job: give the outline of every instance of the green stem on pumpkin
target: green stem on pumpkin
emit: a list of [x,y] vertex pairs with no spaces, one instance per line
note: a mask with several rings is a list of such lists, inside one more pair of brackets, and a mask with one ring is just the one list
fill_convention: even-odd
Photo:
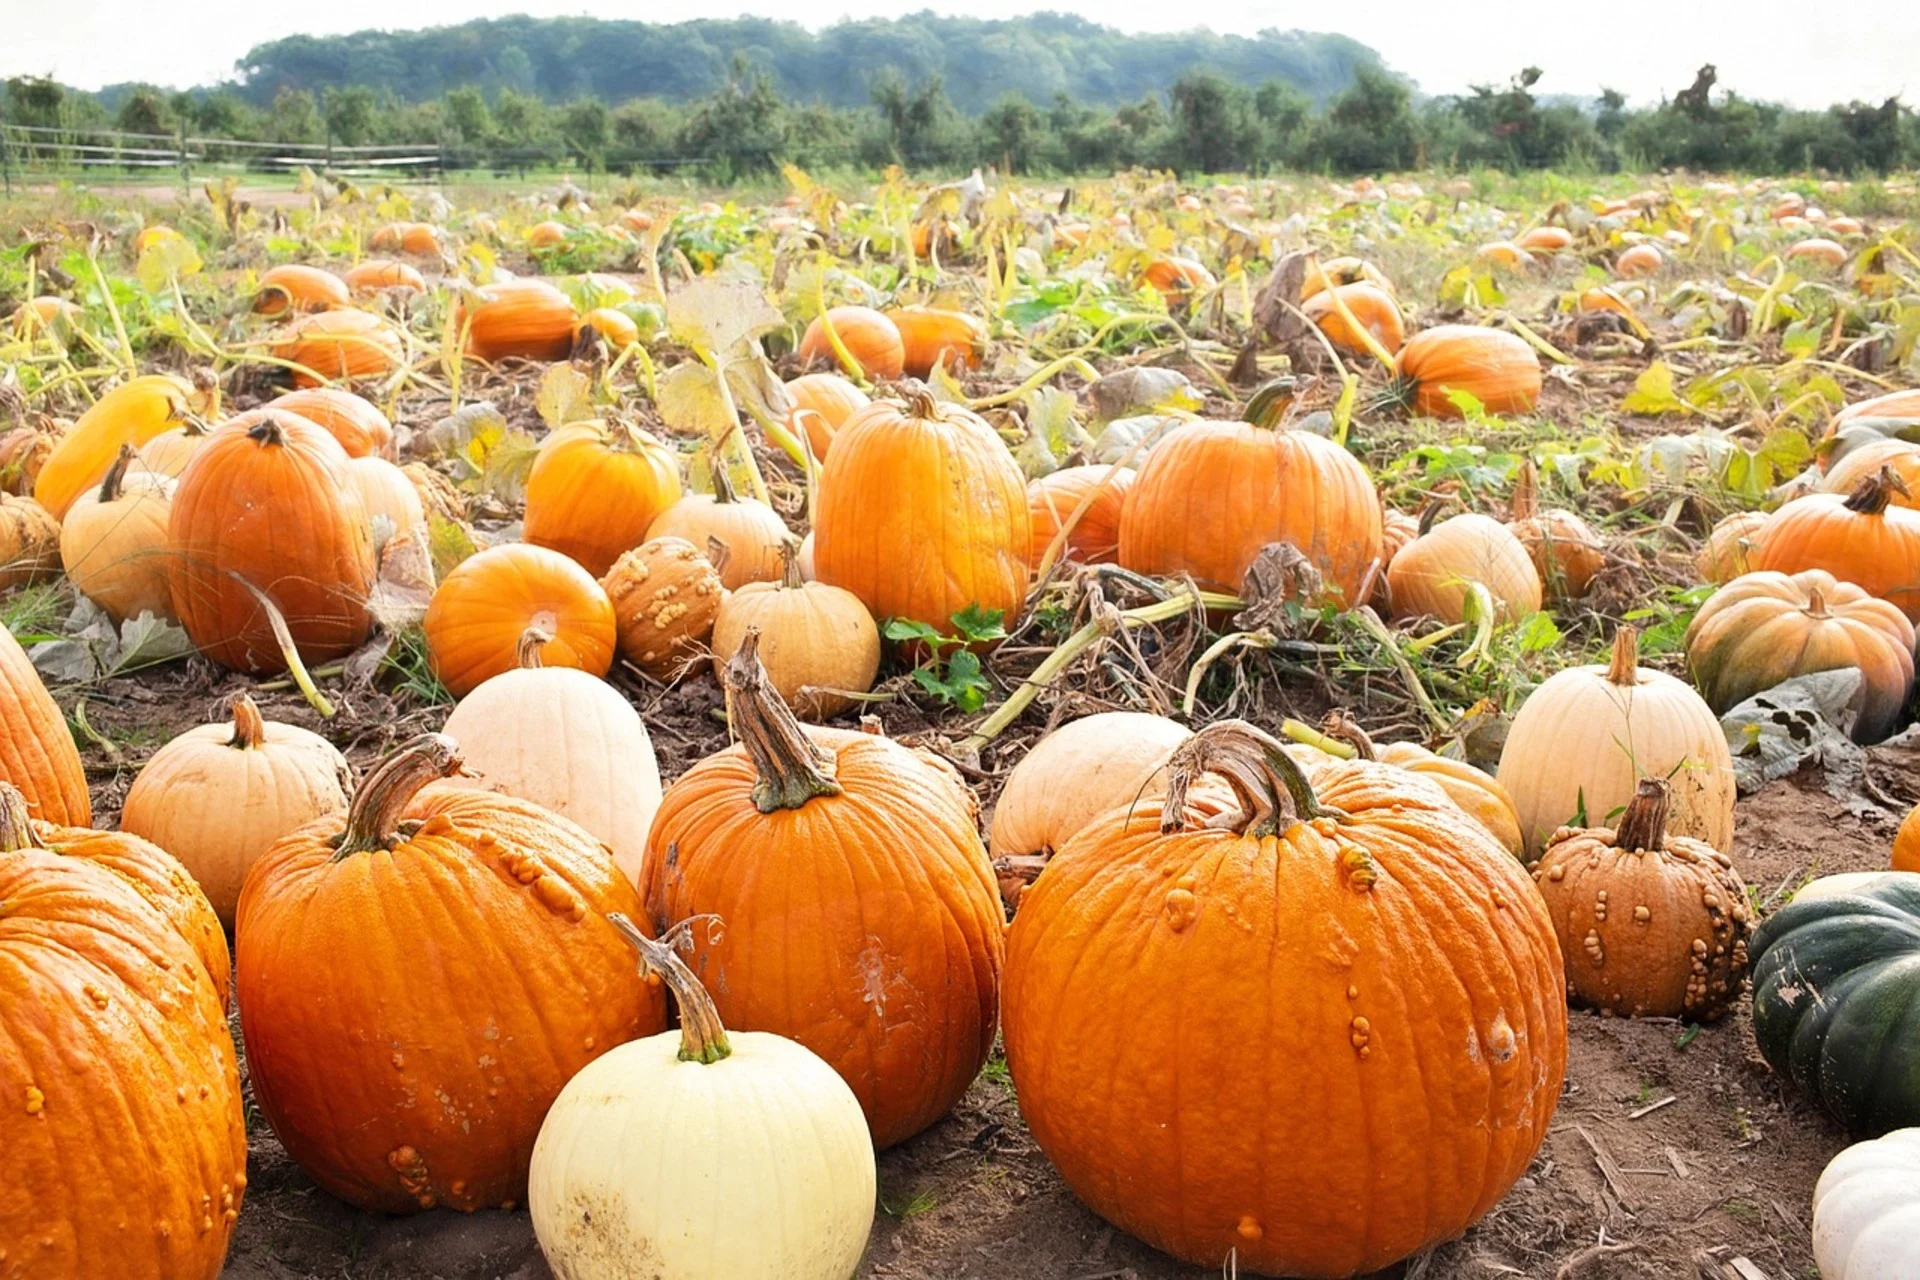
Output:
[[677,925],[658,941],[648,937],[625,915],[611,912],[606,918],[639,955],[641,976],[663,982],[674,995],[680,1014],[681,1040],[678,1060],[710,1066],[727,1058],[733,1051],[713,998],[679,954],[679,945],[687,939],[691,925],[704,917],[693,917]]

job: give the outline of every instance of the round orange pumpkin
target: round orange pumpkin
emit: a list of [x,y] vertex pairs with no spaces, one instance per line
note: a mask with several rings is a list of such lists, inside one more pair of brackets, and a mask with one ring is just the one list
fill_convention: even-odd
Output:
[[944,363],[950,370],[978,367],[987,339],[986,326],[973,317],[961,312],[925,307],[904,307],[884,313],[894,324],[902,340],[904,372],[915,377],[926,377],[936,365]]
[[427,285],[420,272],[409,264],[387,259],[368,259],[348,269],[344,276],[345,285],[352,293],[363,294],[395,290],[423,293],[427,292]]
[[1185,257],[1161,256],[1150,263],[1142,275],[1145,283],[1171,301],[1179,301],[1194,293],[1210,291],[1217,286],[1217,280],[1204,265]]
[[0,779],[22,792],[35,818],[63,825],[86,826],[93,820],[85,772],[63,713],[50,694],[27,655],[5,626],[0,626]]
[[586,313],[579,322],[576,328],[577,335],[590,331],[600,337],[613,352],[618,352],[639,342],[639,331],[637,323],[626,314],[610,307],[600,307]]
[[1920,872],[1920,805],[1916,805],[1903,820],[1895,835],[1890,856],[1890,870]]
[[677,458],[660,440],[624,421],[577,423],[550,434],[541,444],[526,484],[524,540],[572,556],[591,576],[603,577],[622,554],[647,540],[649,526],[682,496]]
[[1118,557],[1119,529],[1125,499],[1138,474],[1131,468],[1095,464],[1062,468],[1028,482],[1027,492],[1032,532],[1030,567],[1038,574],[1043,560],[1063,528],[1073,522],[1057,558],[1087,564],[1113,564]]
[[514,279],[487,286],[479,291],[477,302],[463,302],[456,320],[457,329],[464,332],[467,352],[490,363],[508,358],[548,361],[565,360],[572,351],[577,317],[572,301],[554,285],[540,279]]
[[253,302],[253,310],[259,314],[272,316],[295,312],[313,312],[349,306],[350,298],[347,285],[337,276],[318,268],[297,264],[283,264],[270,269],[262,275]]
[[751,582],[774,582],[783,578],[782,548],[792,535],[781,516],[765,503],[736,495],[723,465],[711,468],[712,493],[686,495],[662,510],[649,524],[644,539],[679,538],[707,552],[728,590],[735,590]]
[[1844,246],[1831,239],[1816,237],[1796,242],[1787,249],[1785,257],[1790,260],[1807,260],[1833,269],[1845,265],[1849,255]]
[[[1318,292],[1303,305],[1303,311],[1320,329],[1335,347],[1347,353],[1368,354],[1368,347],[1348,321],[1348,315],[1390,354],[1397,353],[1405,342],[1404,323],[1398,305],[1389,293],[1371,284],[1357,283]],[[1346,315],[1341,314],[1342,305],[1346,308]]]
[[373,624],[367,606],[376,572],[367,515],[347,475],[348,457],[331,435],[309,421],[284,410],[265,408],[235,416],[208,437],[180,477],[169,516],[169,586],[175,615],[202,654],[228,668],[259,674],[283,670],[286,663],[261,595],[279,610],[301,658],[309,664],[346,655],[367,639]]
[[1598,534],[1578,514],[1558,508],[1539,509],[1537,473],[1530,462],[1522,468],[1514,489],[1508,528],[1528,551],[1548,598],[1559,601],[1583,598],[1588,592],[1595,577],[1607,566],[1606,550]]
[[838,434],[820,480],[814,520],[814,565],[819,580],[852,591],[876,619],[909,618],[948,633],[952,615],[972,605],[1003,612],[1009,625],[1024,607],[1032,531],[1024,479],[1003,442],[983,420],[963,407],[938,402],[916,390],[905,404],[880,400],[852,416]]
[[1848,494],[1883,467],[1890,467],[1905,487],[1906,493],[1896,486],[1890,493],[1889,505],[1912,508],[1920,504],[1920,445],[1896,438],[1869,441],[1850,450],[1830,466],[1819,484],[1820,492]]
[[370,238],[369,247],[377,251],[399,251],[418,256],[436,257],[441,255],[443,247],[439,230],[433,224],[421,222],[390,223],[376,230]]
[[[824,313],[841,344],[869,379],[890,380],[899,378],[904,371],[905,349],[901,333],[892,320],[875,309],[858,306],[837,306]],[[805,365],[821,361],[837,365],[839,359],[821,318],[815,318],[805,331],[797,353]]]
[[286,393],[270,402],[266,407],[295,414],[324,429],[335,439],[350,458],[374,456],[391,458],[393,454],[393,426],[385,414],[368,400],[349,391],[330,387],[315,387]]
[[1350,256],[1333,258],[1308,268],[1301,290],[1302,304],[1328,288],[1357,283],[1369,283],[1389,294],[1393,292],[1391,283],[1379,269],[1362,259]]
[[872,402],[865,392],[836,373],[804,374],[785,383],[794,407],[788,421],[789,429],[798,434],[804,433],[815,460],[823,463],[827,457],[833,437],[854,413],[866,407]]
[[[400,1214],[441,1206],[468,1211],[523,1203],[532,1146],[547,1108],[577,1070],[622,1042],[665,1029],[664,998],[640,979],[608,912],[638,917],[639,900],[606,847],[572,822],[534,804],[483,790],[428,784],[460,768],[454,740],[430,734],[401,749],[367,780],[346,815],[321,818],[273,846],[250,873],[240,901],[237,932],[240,1009],[254,1097],[289,1155],[328,1192],[363,1209]],[[422,956],[432,957],[436,978],[423,982]]]
[[1650,275],[1658,271],[1664,264],[1664,256],[1657,246],[1643,243],[1628,248],[1620,253],[1615,261],[1615,274],[1623,278],[1634,278]]
[[1354,604],[1364,579],[1382,555],[1382,511],[1365,468],[1344,449],[1319,435],[1236,422],[1198,421],[1176,429],[1152,448],[1125,499],[1120,526],[1119,563],[1136,572],[1158,576],[1192,575],[1204,589],[1238,592],[1246,573],[1266,545],[1289,542],[1320,572],[1328,599]]
[[352,380],[387,376],[404,361],[401,338],[388,322],[370,312],[354,310],[328,310],[302,317],[291,324],[274,344],[272,355],[298,366],[292,376],[297,387],[317,387],[329,380]]
[[1518,247],[1531,253],[1556,253],[1571,247],[1573,242],[1572,233],[1563,227],[1544,225],[1530,229],[1519,236],[1515,242]]
[[1792,574],[1820,568],[1896,605],[1912,620],[1920,621],[1920,511],[1890,505],[1900,481],[1890,467],[1884,467],[1846,496],[1822,493],[1799,497],[1777,510],[1755,538],[1749,556],[1752,568]]
[[1539,362],[1532,348],[1519,337],[1501,330],[1472,325],[1441,325],[1423,331],[1409,339],[1398,355],[1396,370],[1401,391],[1417,414],[1439,418],[1462,418],[1465,411],[1450,400],[1448,391],[1470,392],[1490,414],[1524,413],[1533,410],[1543,385]]
[[[1155,1247],[1208,1269],[1234,1255],[1243,1274],[1345,1277],[1375,1270],[1460,1234],[1505,1195],[1543,1144],[1566,1070],[1567,1038],[1563,969],[1550,922],[1521,865],[1431,783],[1401,770],[1362,761],[1329,764],[1311,787],[1279,743],[1243,721],[1212,724],[1174,752],[1169,794],[1111,814],[1066,843],[1024,896],[1009,935],[1002,1034],[1022,1111],[1034,1138],[1077,1195],[1104,1218]],[[1212,773],[1233,786],[1241,813],[1207,822],[1185,802],[1195,782]]]
[[730,722],[739,744],[697,763],[668,789],[651,830],[640,885],[656,923],[668,926],[709,912],[726,922],[721,938],[697,928],[691,966],[702,974],[728,1028],[774,1032],[798,1041],[833,1065],[862,1104],[877,1148],[908,1139],[947,1113],[967,1089],[993,1047],[1005,920],[969,794],[955,773],[880,735],[802,727],[771,687],[757,657],[757,633],[750,633],[724,672]]
[[540,654],[547,667],[573,667],[601,677],[610,670],[616,637],[614,610],[605,590],[576,561],[557,551],[524,543],[505,543],[475,554],[450,572],[435,592],[423,624],[434,674],[454,697],[462,697],[488,678],[517,668],[521,638],[532,627],[553,637]]

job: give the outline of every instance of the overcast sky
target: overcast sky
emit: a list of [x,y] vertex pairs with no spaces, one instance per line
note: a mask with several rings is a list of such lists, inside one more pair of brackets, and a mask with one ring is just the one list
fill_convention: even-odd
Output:
[[[1509,0],[1377,0],[1349,5],[1217,0],[1204,8],[1204,26],[1247,35],[1264,27],[1342,31],[1378,49],[1391,67],[1412,76],[1429,93],[1457,92],[1476,81],[1499,81],[1528,63],[1547,70],[1539,92],[1590,95],[1606,84],[1648,103],[1688,85],[1701,62],[1717,63],[1721,85],[1749,95],[1816,107],[1857,98],[1873,101],[1920,90],[1920,0],[1850,0],[1822,5],[1780,0],[1673,0],[1661,5],[1596,6],[1573,0],[1537,7]],[[334,0],[311,8],[239,0],[0,0],[0,75],[49,74],[82,88],[135,79],[182,87],[230,77],[235,60],[256,43],[295,33],[328,34],[392,25],[426,26],[515,13],[576,14],[672,22],[689,16],[689,7],[597,0]],[[1072,11],[1132,31],[1194,26],[1195,9],[1140,0],[970,0],[964,5],[934,3],[939,10],[989,18],[1013,16],[1043,7]],[[898,16],[904,7],[881,0],[839,0],[838,5],[782,0],[715,0],[700,16],[719,17],[748,12],[820,25],[845,17]]]

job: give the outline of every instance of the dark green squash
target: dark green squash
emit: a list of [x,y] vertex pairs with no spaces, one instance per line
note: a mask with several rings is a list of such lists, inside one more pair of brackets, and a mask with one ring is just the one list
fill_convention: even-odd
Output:
[[1773,1070],[1816,1099],[1849,1129],[1869,1136],[1920,1123],[1920,873],[1890,873],[1848,893],[1793,902],[1760,926],[1751,943],[1755,1034],[1762,1053]]

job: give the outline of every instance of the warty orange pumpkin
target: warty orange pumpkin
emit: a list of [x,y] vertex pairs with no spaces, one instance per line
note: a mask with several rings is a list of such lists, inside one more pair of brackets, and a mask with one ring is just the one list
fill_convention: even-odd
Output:
[[464,333],[467,352],[491,363],[508,358],[547,361],[565,360],[572,351],[577,314],[571,300],[551,283],[540,279],[513,279],[482,287],[474,300],[463,301],[455,320],[458,331]]
[[[429,784],[461,767],[456,744],[444,735],[427,735],[402,748],[368,778],[345,816],[322,818],[274,845],[249,874],[238,910],[240,1010],[255,1098],[289,1155],[328,1192],[363,1209],[401,1214],[440,1206],[466,1211],[522,1203],[532,1145],[546,1110],[573,1073],[619,1043],[665,1029],[664,998],[639,979],[626,945],[606,914],[638,915],[640,903],[606,847],[568,820],[527,802],[485,791]],[[421,956],[432,956],[439,979],[420,982]]]
[[[7,1105],[0,1108],[0,1149],[6,1152],[9,1188],[0,1197],[0,1274],[25,1280],[83,1280],[119,1276],[166,1280],[214,1280],[220,1273],[247,1183],[244,1119],[236,1061],[220,993],[201,953],[169,912],[193,886],[151,879],[126,860],[136,841],[97,833],[64,833],[29,823],[20,793],[0,785],[0,1080],[6,1081]],[[44,835],[114,843],[112,850],[47,849]],[[203,942],[225,948],[216,923]]]
[[703,914],[718,915],[727,926],[720,939],[697,929],[691,967],[702,974],[728,1027],[787,1035],[820,1055],[846,1079],[866,1114],[876,1148],[888,1148],[945,1116],[971,1083],[993,1046],[1005,920],[977,831],[974,804],[956,773],[880,735],[801,727],[767,681],[751,630],[724,673],[730,721],[740,744],[696,763],[668,790],[651,830],[641,890],[656,923],[664,928]]
[[1543,386],[1538,358],[1527,343],[1513,334],[1480,325],[1440,325],[1414,335],[1400,351],[1396,363],[1397,391],[1417,414],[1439,418],[1462,418],[1465,412],[1448,397],[1450,390],[1474,395],[1488,414],[1503,414],[1531,412]]
[[526,483],[524,538],[529,543],[554,549],[572,558],[596,578],[605,575],[622,554],[646,541],[651,523],[683,496],[678,461],[672,451],[655,437],[625,421],[617,419],[573,424],[552,433],[541,444]]
[[1119,529],[1126,496],[1138,474],[1132,468],[1094,464],[1061,468],[1028,482],[1027,493],[1032,533],[1029,563],[1034,572],[1039,574],[1048,551],[1061,539],[1055,558],[1086,564],[1115,563],[1119,547]]
[[576,668],[603,677],[611,667],[616,637],[614,610],[605,590],[575,561],[557,551],[524,543],[504,543],[471,556],[447,575],[435,592],[423,623],[433,673],[455,697],[463,697],[488,678],[518,668],[521,639],[532,628],[552,636],[540,654],[545,666]]
[[197,452],[178,483],[169,517],[169,584],[174,613],[202,654],[226,667],[258,674],[283,670],[286,663],[261,595],[278,608],[301,658],[310,663],[346,655],[366,640],[374,625],[367,609],[375,572],[370,530],[362,502],[347,478],[347,456],[329,433],[296,414],[268,408],[237,415],[221,426]]
[[622,555],[601,582],[613,606],[619,656],[657,680],[670,681],[682,675],[703,653],[728,592],[709,559],[685,539],[669,537],[653,539]]
[[1032,534],[1024,478],[1004,443],[984,421],[964,407],[936,402],[924,389],[915,389],[904,403],[882,400],[853,415],[838,434],[819,483],[814,519],[815,565],[819,580],[852,591],[876,619],[909,618],[947,633],[952,615],[972,605],[1003,612],[1010,625],[1024,606]]
[[1791,573],[1820,568],[1898,606],[1910,620],[1920,621],[1920,511],[1890,504],[1902,483],[1892,468],[1884,466],[1845,496],[1823,493],[1796,498],[1775,512],[1754,540],[1749,559],[1753,569]]
[[826,330],[829,322],[842,347],[859,367],[846,372],[858,373],[875,380],[891,380],[901,377],[905,366],[905,348],[899,329],[886,315],[874,309],[861,306],[836,306],[809,323],[797,352],[803,364],[822,362],[837,366],[842,362]]
[[[1464,1231],[1502,1197],[1539,1151],[1559,1097],[1567,1050],[1563,971],[1550,922],[1522,867],[1424,778],[1369,762],[1332,763],[1311,786],[1278,742],[1243,721],[1212,724],[1174,752],[1169,794],[1111,814],[1066,844],[1026,894],[1009,934],[1003,1033],[1022,1112],[1035,1139],[1077,1195],[1111,1223],[1176,1256],[1208,1268],[1233,1255],[1243,1273],[1341,1278],[1378,1269]],[[1205,822],[1185,804],[1196,782],[1212,773],[1233,787],[1239,813]],[[1328,1142],[1325,1135],[1345,1130],[1365,1140]]]

